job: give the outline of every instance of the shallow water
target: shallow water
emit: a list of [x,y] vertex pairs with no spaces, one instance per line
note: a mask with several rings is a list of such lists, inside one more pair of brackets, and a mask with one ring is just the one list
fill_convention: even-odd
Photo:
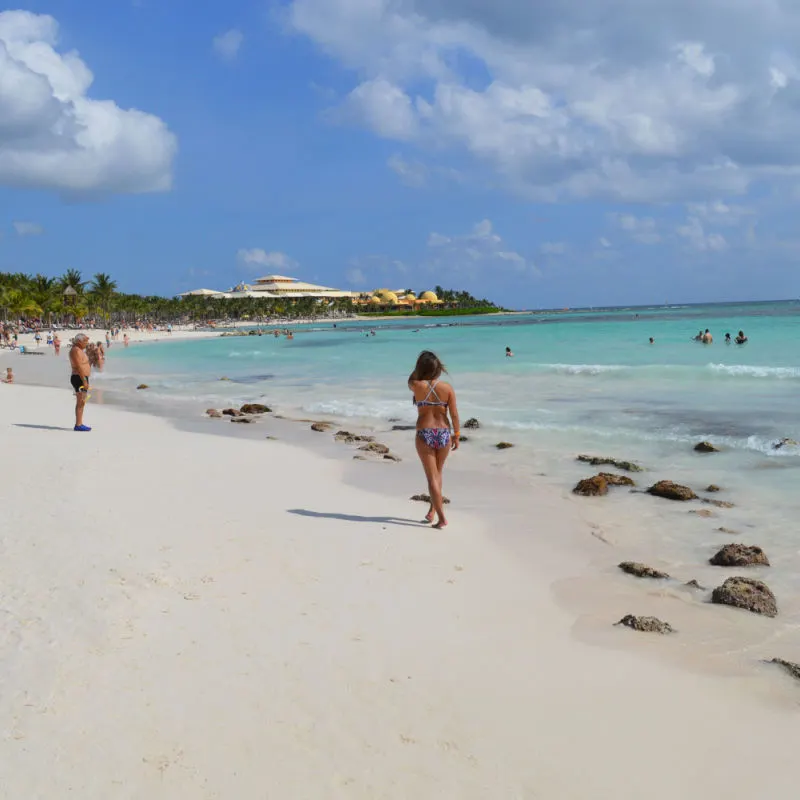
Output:
[[[96,383],[130,391],[143,381],[151,387],[149,394],[196,411],[263,399],[282,413],[352,420],[351,424],[412,424],[416,416],[405,382],[420,349],[433,349],[446,362],[458,394],[462,420],[478,416],[483,426],[466,446],[485,451],[488,461],[522,481],[545,474],[556,490],[567,492],[577,479],[594,471],[573,459],[579,451],[637,460],[649,469],[640,483],[667,477],[701,490],[711,482],[725,489],[715,497],[737,503],[734,509],[714,509],[711,519],[689,514],[686,506],[617,490],[609,501],[586,500],[586,512],[620,548],[716,582],[733,573],[704,565],[716,548],[733,539],[763,546],[775,566],[764,572],[785,611],[780,620],[789,625],[800,625],[800,611],[794,601],[800,576],[800,550],[794,524],[800,510],[800,447],[773,448],[784,436],[800,440],[796,398],[800,385],[800,302],[538,314],[508,317],[344,323],[297,329],[293,342],[269,335],[160,343],[158,347],[112,347],[107,370]],[[694,453],[693,444],[705,438],[724,448],[722,453],[704,456]],[[726,330],[735,336],[741,327],[751,339],[744,347],[723,343]],[[716,339],[710,347],[691,341],[691,337],[708,326]],[[500,457],[491,445],[502,439],[517,445]],[[720,525],[741,532],[734,536],[716,531]],[[506,345],[514,350],[514,358],[503,357]]]

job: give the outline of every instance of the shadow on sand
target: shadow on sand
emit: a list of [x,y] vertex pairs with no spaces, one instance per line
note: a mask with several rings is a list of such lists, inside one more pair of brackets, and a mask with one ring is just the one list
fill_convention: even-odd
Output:
[[22,428],[43,430],[56,431],[66,431],[73,432],[73,428],[63,427],[44,425],[35,424],[13,423],[14,426]]
[[289,509],[288,513],[312,518],[337,520],[354,522],[387,524],[416,527],[427,525],[425,521],[406,519],[389,516],[367,516],[347,514],[318,512],[305,509]]

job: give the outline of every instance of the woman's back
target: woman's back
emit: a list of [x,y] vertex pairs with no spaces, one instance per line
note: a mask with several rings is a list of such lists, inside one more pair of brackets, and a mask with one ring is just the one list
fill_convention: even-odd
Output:
[[418,410],[418,428],[433,427],[448,427],[448,405],[453,392],[452,388],[448,383],[437,380],[432,381],[416,380],[411,380],[408,385],[413,394],[413,400]]

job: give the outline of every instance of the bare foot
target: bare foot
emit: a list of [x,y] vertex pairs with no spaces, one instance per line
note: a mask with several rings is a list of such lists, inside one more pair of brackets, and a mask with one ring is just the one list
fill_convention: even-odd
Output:
[[433,521],[435,514],[433,507],[431,507],[428,512],[425,516],[425,520],[429,523]]
[[446,524],[448,524],[446,519],[442,518],[437,523],[432,526],[435,529],[442,529],[448,525]]

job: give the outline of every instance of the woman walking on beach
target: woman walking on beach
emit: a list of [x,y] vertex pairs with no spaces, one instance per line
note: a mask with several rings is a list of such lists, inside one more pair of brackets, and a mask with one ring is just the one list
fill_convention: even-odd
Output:
[[[443,507],[442,482],[443,467],[451,449],[456,450],[459,445],[460,427],[455,392],[451,385],[440,380],[441,375],[447,370],[437,356],[429,351],[423,351],[418,358],[416,365],[408,380],[408,385],[413,394],[413,400],[419,412],[416,429],[416,449],[423,466],[428,484],[431,504],[426,520],[430,522],[437,518],[433,527],[439,529],[447,525]],[[454,429],[451,435],[450,421]]]

